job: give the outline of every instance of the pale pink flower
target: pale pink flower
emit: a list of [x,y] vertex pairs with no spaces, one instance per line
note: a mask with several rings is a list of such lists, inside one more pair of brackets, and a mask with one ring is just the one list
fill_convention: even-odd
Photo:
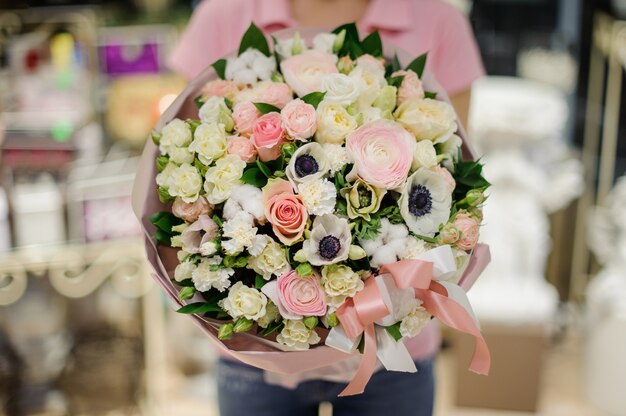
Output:
[[214,206],[212,204],[208,203],[204,196],[199,196],[197,200],[192,203],[186,203],[179,197],[176,198],[172,206],[172,213],[177,217],[182,219],[187,222],[192,223],[196,221],[200,215],[206,215],[210,216],[212,214]]
[[269,161],[277,159],[280,155],[280,147],[285,141],[285,132],[282,123],[282,119],[279,113],[271,112],[260,117],[255,123],[253,129],[253,133],[250,140],[257,150],[261,161]]
[[278,279],[278,288],[279,298],[283,306],[291,313],[301,316],[323,316],[326,314],[327,306],[323,289],[320,283],[320,278],[317,274],[307,277],[302,277],[294,270],[281,275]]
[[406,71],[404,70],[400,70],[393,73],[392,77],[400,76],[404,76],[403,80],[398,90],[397,99],[398,106],[399,105],[411,98],[416,98],[423,99],[425,95],[424,91],[423,86],[418,76],[414,71],[410,70]]
[[282,109],[284,107],[293,99],[293,92],[287,83],[277,82],[261,82],[260,84],[254,88],[259,90],[255,102],[260,102],[270,104]]
[[245,101],[235,105],[234,107],[232,116],[234,121],[236,130],[240,135],[249,137],[252,133],[255,122],[263,115],[261,113],[251,101]]
[[462,233],[459,239],[456,243],[457,247],[463,250],[470,250],[477,244],[479,236],[479,225],[475,218],[468,213],[461,212],[456,215],[454,222],[454,226]]
[[203,245],[218,237],[219,227],[212,218],[207,215],[200,215],[197,220],[183,231],[181,235],[181,239],[185,251],[192,253],[200,253]]
[[351,179],[357,176],[364,181],[374,186],[385,189],[394,189],[401,185],[405,180],[412,164],[415,140],[411,134],[399,125],[394,122],[384,119],[380,119],[363,125],[349,135],[346,141],[346,146],[349,154],[354,163],[354,167],[350,174]]
[[287,83],[295,92],[300,97],[316,91],[320,91],[321,82],[321,78],[326,75],[339,72],[335,64],[335,57],[330,54],[314,50],[310,50],[286,59],[281,62],[281,69],[284,77]]
[[239,156],[244,162],[249,163],[255,161],[257,156],[257,152],[254,146],[248,138],[237,136],[233,136],[228,139],[227,146],[227,153],[232,154]]
[[448,187],[450,192],[453,192],[456,186],[456,183],[452,175],[449,170],[441,166],[435,166],[430,168],[430,170],[438,174],[444,178]]
[[302,237],[309,217],[308,213],[300,197],[294,194],[291,184],[287,181],[282,179],[271,179],[263,189],[263,200],[265,207],[265,215],[268,221],[272,226],[274,233],[283,244],[291,245]]
[[239,88],[237,84],[232,81],[218,79],[210,81],[203,86],[201,93],[203,97],[217,96],[221,97],[225,97],[232,101],[239,92]]
[[281,114],[284,128],[292,138],[303,141],[313,136],[316,130],[316,109],[311,105],[306,103],[299,99],[295,99],[290,102],[282,109]]

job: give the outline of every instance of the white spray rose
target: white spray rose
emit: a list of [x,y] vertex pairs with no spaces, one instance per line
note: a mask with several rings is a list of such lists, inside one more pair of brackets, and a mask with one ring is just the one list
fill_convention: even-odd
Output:
[[233,188],[242,183],[240,179],[247,164],[235,155],[227,155],[217,161],[215,165],[207,170],[204,187],[208,202],[215,205],[223,202],[230,197]]
[[214,122],[199,124],[194,133],[194,139],[189,146],[190,150],[198,154],[198,158],[204,165],[209,166],[216,160],[227,154],[227,136],[222,126]]
[[279,276],[291,270],[291,269],[282,246],[270,238],[266,236],[268,241],[262,251],[257,255],[249,258],[247,267],[253,270],[260,275],[266,280],[268,280],[273,276]]
[[324,144],[328,143],[335,144],[343,144],[347,135],[357,128],[357,123],[355,118],[349,114],[345,108],[337,104],[322,101],[317,109],[317,118],[318,128],[315,136],[317,142]]
[[324,97],[325,101],[346,107],[356,101],[360,93],[359,83],[352,78],[344,74],[339,73],[326,75],[321,80],[321,91],[326,93]]
[[223,308],[233,319],[237,319],[242,316],[248,319],[256,321],[266,314],[267,297],[258,290],[244,285],[240,280],[230,288],[227,297],[219,302],[219,306]]
[[420,99],[416,97],[407,100],[400,105],[394,113],[397,122],[414,134],[417,140],[429,140],[436,144],[444,142],[450,138],[457,129],[455,112],[451,105],[445,102],[432,99]]
[[189,164],[185,163],[173,170],[169,179],[165,185],[168,189],[169,194],[174,197],[180,196],[183,201],[188,203],[192,203],[196,201],[202,186],[202,177],[196,168]]
[[277,342],[297,350],[305,350],[309,349],[309,346],[316,344],[321,340],[317,333],[313,330],[308,329],[302,320],[284,320],[285,325],[281,332],[277,337]]
[[346,297],[352,297],[364,288],[364,284],[359,275],[346,265],[334,265],[323,266],[321,272],[322,276],[321,283],[327,296],[327,303],[331,306],[337,307],[345,301]]

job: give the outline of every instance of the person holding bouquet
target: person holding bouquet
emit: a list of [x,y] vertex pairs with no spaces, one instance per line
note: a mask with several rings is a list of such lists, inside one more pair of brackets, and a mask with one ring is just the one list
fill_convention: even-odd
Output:
[[[383,41],[395,45],[417,56],[428,51],[427,68],[436,78],[448,94],[462,124],[467,120],[472,82],[485,74],[469,21],[453,7],[439,0],[204,0],[197,7],[186,30],[169,60],[169,67],[191,80],[216,60],[236,50],[242,35],[251,21],[268,33],[287,28],[329,28],[355,20],[361,32],[366,34],[378,30]],[[262,415],[317,415],[320,402],[327,401],[333,403],[334,415],[376,415],[391,413],[398,415],[431,415],[433,411],[434,393],[433,360],[439,348],[440,334],[435,322],[431,321],[419,335],[405,342],[418,369],[418,373],[407,373],[380,371],[374,374],[364,394],[346,397],[335,397],[347,384],[339,375],[345,368],[337,367],[337,377],[327,376],[321,378],[304,374],[295,382],[244,364],[223,358],[218,363],[217,376],[220,413],[225,416],[249,414]]]

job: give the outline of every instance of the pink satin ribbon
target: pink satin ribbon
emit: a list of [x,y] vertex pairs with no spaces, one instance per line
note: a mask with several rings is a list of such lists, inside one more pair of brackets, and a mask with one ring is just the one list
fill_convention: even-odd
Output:
[[[464,307],[448,297],[447,290],[440,284],[433,280],[433,263],[419,260],[404,260],[391,264],[380,267],[380,274],[388,273],[392,276],[398,288],[411,288],[415,289],[416,298],[423,301],[423,306],[426,310],[445,324],[461,332],[472,335],[475,339],[475,348],[469,367],[471,371],[485,375],[489,373],[491,360],[487,345],[472,317]],[[349,338],[356,339],[360,334],[364,333],[364,351],[362,360],[356,373],[352,380],[339,396],[348,396],[362,393],[372,375],[376,365],[377,349],[374,322],[386,316],[390,313],[382,298],[381,292],[372,276],[366,282],[363,290],[340,306],[336,312],[344,331]]]

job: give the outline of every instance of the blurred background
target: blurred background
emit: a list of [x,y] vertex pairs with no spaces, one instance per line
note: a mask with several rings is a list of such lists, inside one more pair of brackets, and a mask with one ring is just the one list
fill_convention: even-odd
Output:
[[[0,415],[217,415],[213,373],[214,353],[205,337],[183,316],[177,316],[151,280],[137,223],[130,207],[131,188],[141,148],[157,119],[186,84],[183,79],[168,71],[164,63],[194,8],[189,0],[126,0],[104,1],[54,0],[15,1],[0,0]],[[447,333],[438,362],[436,415],[506,415],[510,414],[573,415],[626,415],[626,178],[626,108],[623,79],[626,66],[626,0],[449,0],[470,18],[489,76],[474,83],[468,131],[486,165],[486,175],[492,183],[481,239],[492,246],[493,261],[470,294],[495,362],[489,379],[465,371],[470,340]]]

